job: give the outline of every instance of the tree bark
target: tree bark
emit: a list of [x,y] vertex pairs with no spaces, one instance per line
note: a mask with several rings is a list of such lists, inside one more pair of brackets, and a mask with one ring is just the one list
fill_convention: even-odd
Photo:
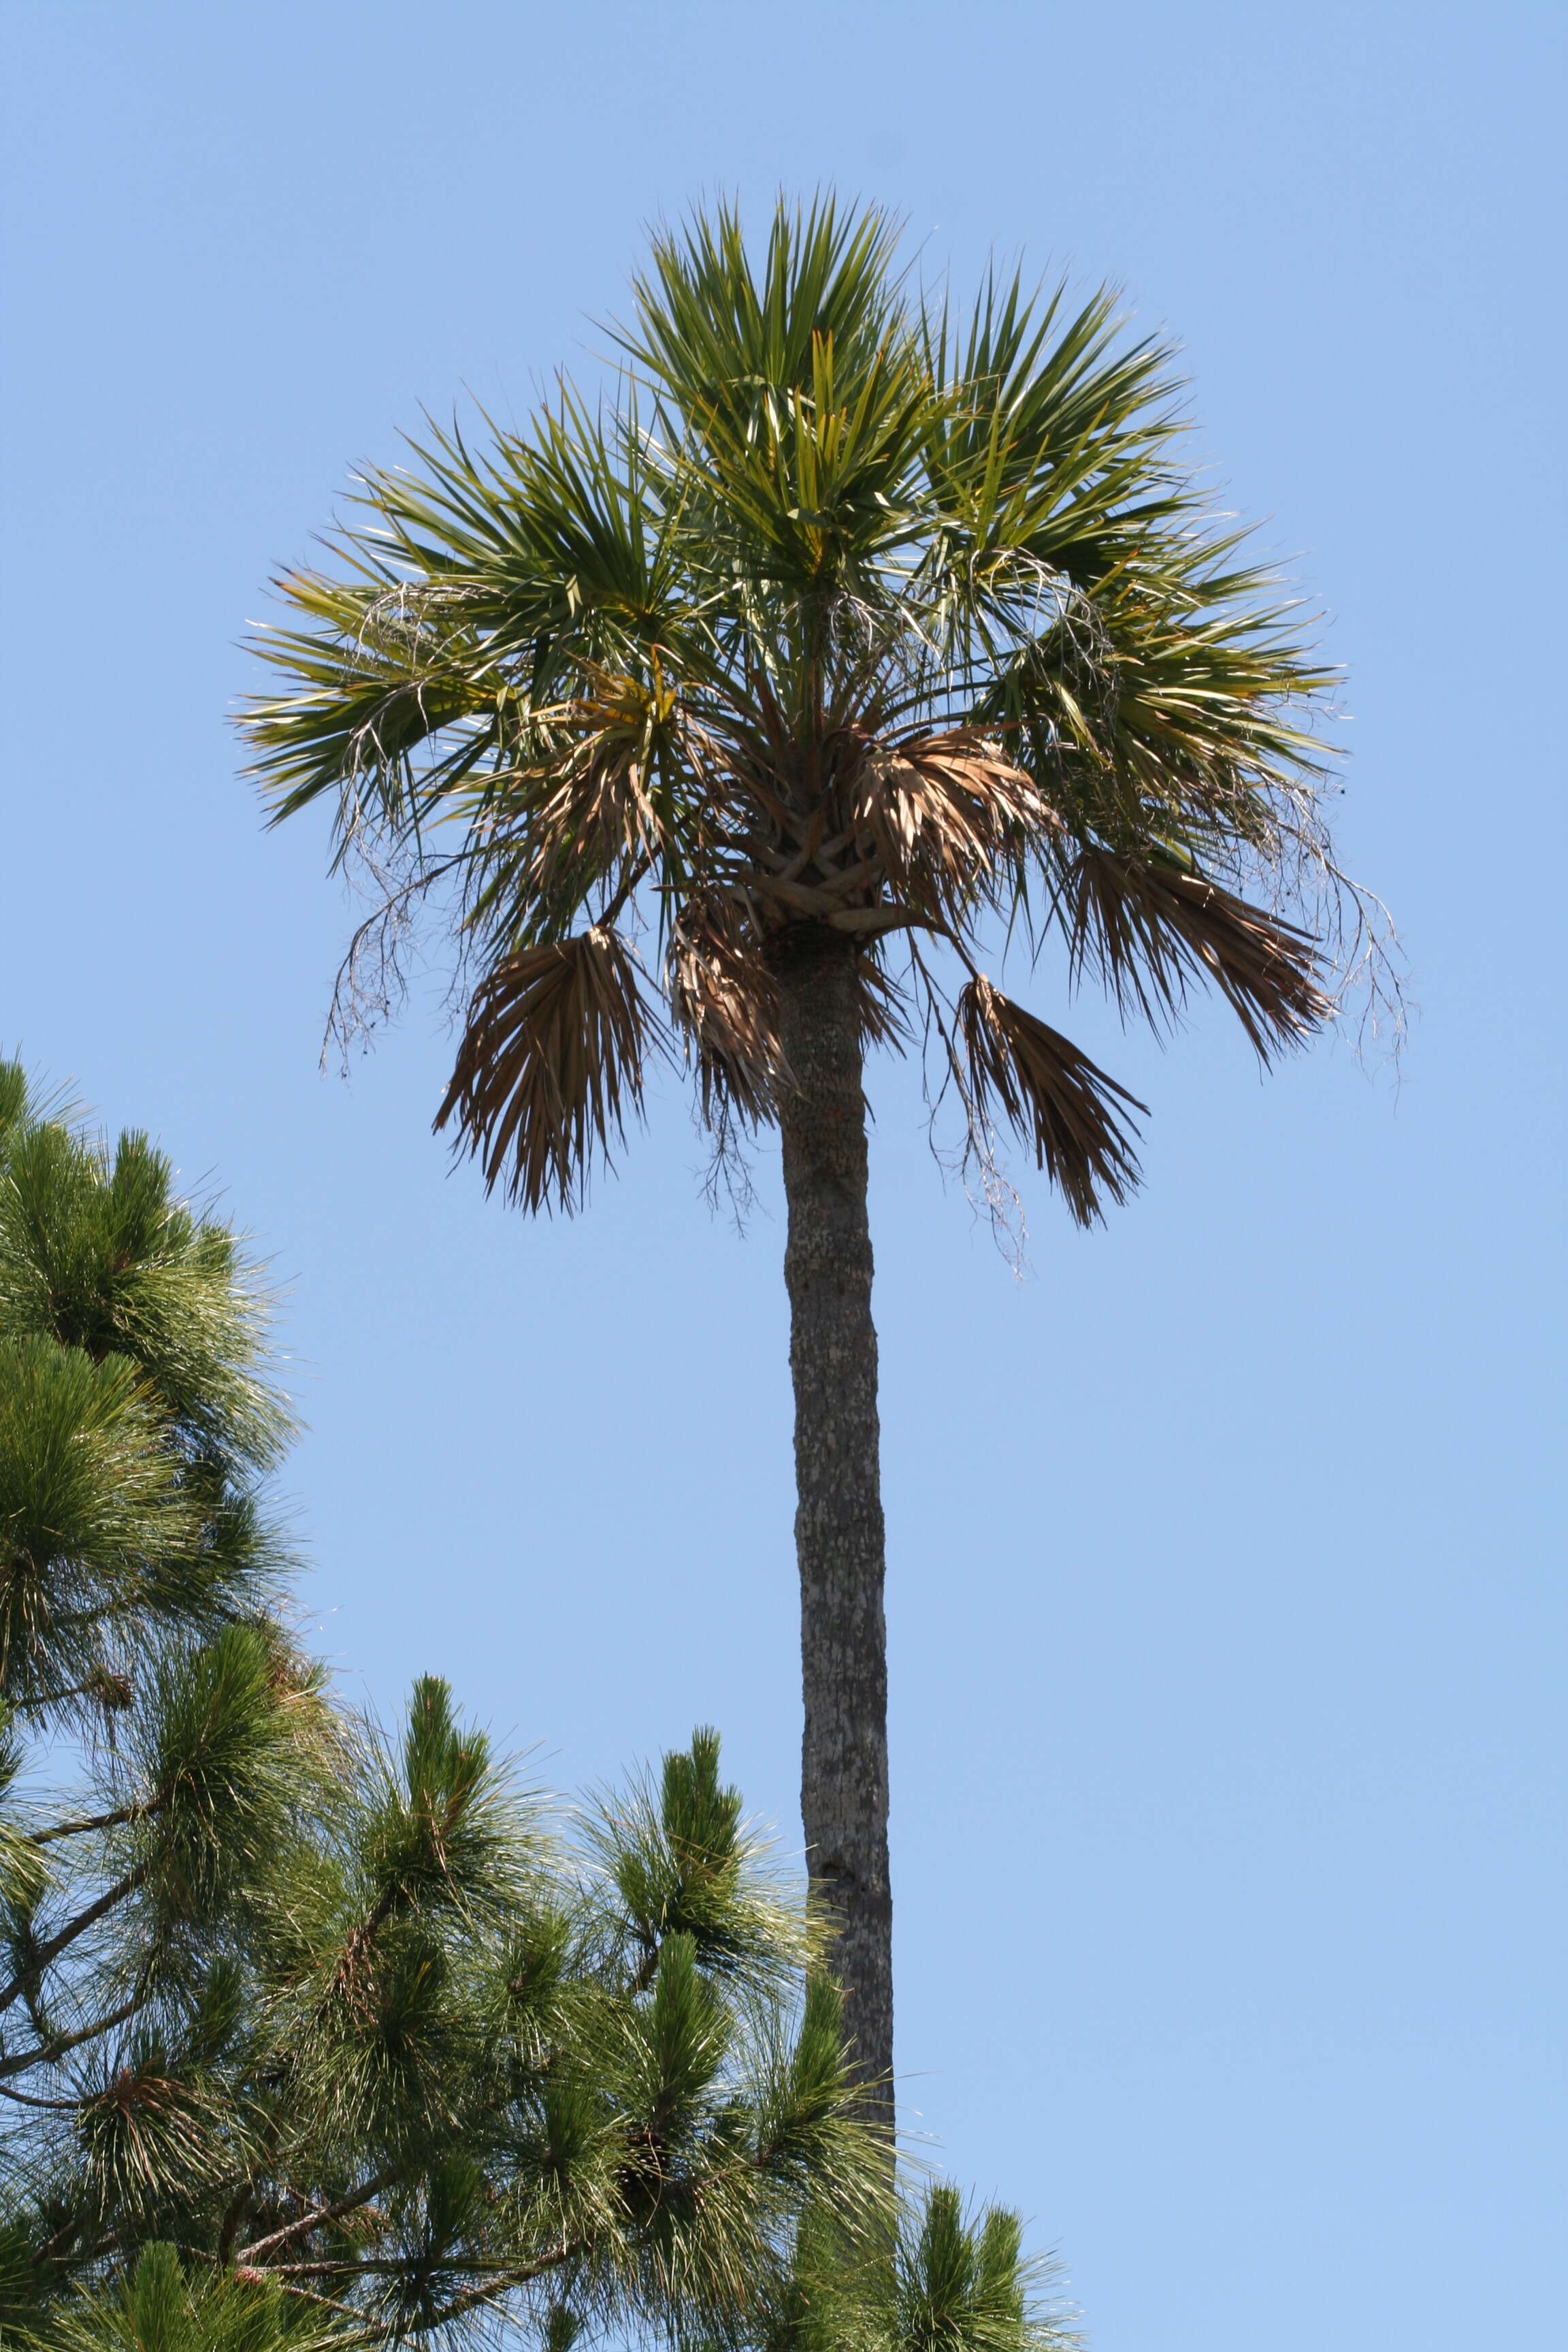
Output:
[[769,956],[778,989],[781,1041],[787,1071],[780,1110],[787,1223],[785,1276],[790,1305],[805,1715],[801,1803],[809,1867],[839,1921],[833,1962],[845,1993],[845,2023],[857,2073],[871,2084],[867,2107],[891,2128],[892,1997],[884,1599],[885,1537],[880,1493],[877,1338],[870,1310],[873,1265],[868,1213],[868,1143],[855,941],[822,925],[800,922],[776,934]]

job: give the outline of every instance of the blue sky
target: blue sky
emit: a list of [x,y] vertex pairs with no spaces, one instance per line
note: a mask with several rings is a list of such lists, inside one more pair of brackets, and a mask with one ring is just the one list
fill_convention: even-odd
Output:
[[1398,1088],[1331,1043],[1265,1080],[1214,1007],[1163,1052],[1043,972],[1035,1001],[1151,1104],[1142,1194],[1089,1238],[1027,1182],[1033,1274],[1018,1285],[931,1161],[909,1073],[878,1069],[873,1175],[889,1523],[900,2056],[907,2098],[955,2177],[1019,2204],[1063,2260],[1098,2352],[1436,2352],[1545,2342],[1561,2324],[1563,1811],[1561,1510],[1562,588],[1561,26],[1547,7],[1251,5],[593,5],[6,0],[5,802],[0,1038],[119,1122],[152,1127],[195,1189],[216,1189],[289,1286],[282,1328],[308,1431],[288,1476],[325,1645],[379,1706],[429,1667],[569,1789],[717,1722],[747,1795],[793,1839],[797,1703],[781,1227],[770,1164],[744,1240],[702,1204],[702,1146],[673,1087],[582,1220],[531,1226],[488,1203],[427,1131],[451,1049],[434,980],[348,1085],[317,1073],[322,1016],[349,915],[310,826],[264,838],[226,726],[270,570],[306,553],[353,469],[467,388],[507,421],[562,361],[586,375],[651,217],[721,189],[753,207],[825,180],[901,208],[928,268],[970,284],[990,252],[1122,285],[1138,320],[1182,340],[1202,454],[1301,581],[1346,671],[1344,853],[1396,910],[1421,1010]]

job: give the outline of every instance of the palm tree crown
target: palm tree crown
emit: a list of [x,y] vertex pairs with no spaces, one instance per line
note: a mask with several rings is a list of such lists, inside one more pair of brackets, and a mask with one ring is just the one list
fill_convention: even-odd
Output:
[[[290,572],[279,584],[299,622],[259,641],[284,684],[245,719],[276,817],[332,794],[342,854],[363,853],[386,887],[360,952],[443,882],[479,982],[440,1118],[525,1206],[572,1205],[642,1091],[650,1051],[679,1038],[713,1123],[767,1121],[784,1083],[769,940],[804,919],[849,936],[867,1041],[901,1040],[912,1013],[957,1089],[977,1150],[1000,1113],[1086,1223],[1136,1178],[1123,1091],[976,969],[977,928],[993,913],[1065,938],[1073,971],[1105,981],[1123,1009],[1166,1021],[1194,979],[1216,984],[1263,1056],[1310,1031],[1331,1010],[1312,936],[1235,895],[1247,873],[1337,881],[1317,819],[1323,761],[1310,711],[1329,684],[1265,572],[1245,560],[1182,459],[1169,351],[1149,341],[1125,347],[1106,293],[1076,310],[993,280],[964,320],[910,291],[884,214],[779,208],[759,262],[731,210],[657,239],[620,343],[627,363],[614,406],[597,408],[566,384],[526,429],[475,453],[460,430],[432,431],[413,468],[369,474],[331,572]],[[970,969],[954,1000],[928,951],[936,940]]]

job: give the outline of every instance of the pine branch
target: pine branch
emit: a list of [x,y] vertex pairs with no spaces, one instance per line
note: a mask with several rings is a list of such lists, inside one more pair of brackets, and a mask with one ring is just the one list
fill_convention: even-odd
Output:
[[46,2043],[0,2058],[0,2082],[10,2075],[28,2071],[36,2065],[53,2063],[72,2050],[127,2022],[144,2004],[148,1994],[142,1989],[107,2017],[68,2034],[58,2034]]
[[662,1946],[657,1941],[649,1947],[628,1981],[627,1992],[634,1997],[647,1990],[657,1978]]
[[153,1818],[163,1809],[166,1800],[159,1799],[138,1801],[99,1815],[69,1822],[31,1833],[27,1842],[34,1846],[41,1846],[60,1840]]
[[[464,2290],[422,2326],[421,2334],[431,2333],[467,2313],[492,2304],[516,2287],[524,2285],[569,2262],[584,2250],[584,2241],[574,2239],[529,2263],[514,2267],[496,2278]],[[359,2352],[359,2347],[384,2344],[384,2330],[366,2327],[340,2340],[333,2352]],[[272,2273],[264,2271],[257,2275],[263,2280]]]
[[33,1988],[45,1969],[88,1930],[145,1882],[151,1865],[144,1862],[110,1888],[91,1905],[30,1955],[26,1969],[17,1973],[0,1993],[0,2014]]
[[44,2098],[23,2093],[0,2083],[0,2096],[29,2107],[49,2111],[76,2114],[79,2112],[81,2103],[78,2101]]
[[239,2249],[235,2258],[237,2264],[253,2263],[256,2259],[308,2234],[312,2229],[334,2222],[361,2209],[397,2179],[399,2168],[385,2168],[348,2198],[330,2206],[317,2207],[268,2236]]

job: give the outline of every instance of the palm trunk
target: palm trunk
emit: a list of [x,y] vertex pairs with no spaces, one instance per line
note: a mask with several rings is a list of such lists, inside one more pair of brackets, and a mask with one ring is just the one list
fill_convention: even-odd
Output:
[[839,1921],[834,1964],[845,1991],[845,2022],[858,2074],[883,2086],[868,2102],[879,2119],[891,2126],[892,1996],[884,1603],[885,1537],[880,1495],[877,1339],[870,1307],[873,1265],[868,1217],[868,1146],[854,941],[821,925],[802,922],[776,934],[770,959],[778,988],[781,1041],[790,1078],[780,1109],[787,1219],[785,1276],[790,1304],[805,1716],[801,1804],[810,1868]]

